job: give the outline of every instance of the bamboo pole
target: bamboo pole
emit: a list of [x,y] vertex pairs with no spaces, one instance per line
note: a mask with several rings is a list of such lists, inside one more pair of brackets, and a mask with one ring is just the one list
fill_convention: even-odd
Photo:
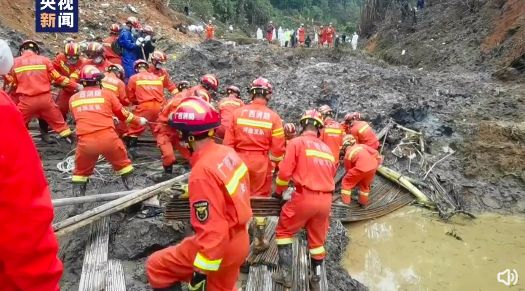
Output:
[[388,179],[398,184],[407,190],[417,198],[417,202],[430,208],[434,208],[434,204],[429,200],[429,198],[410,182],[406,177],[395,171],[384,166],[380,166],[377,171],[382,175]]
[[81,227],[89,224],[101,218],[124,209],[130,206],[143,201],[151,197],[168,188],[174,184],[187,179],[189,173],[185,174],[161,183],[140,190],[128,195],[94,208],[83,213],[54,224],[53,226],[56,236],[61,236],[71,232]]
[[109,201],[117,199],[128,195],[132,193],[137,192],[132,190],[130,191],[125,191],[103,194],[91,195],[79,197],[73,197],[57,199],[52,200],[53,207],[62,207],[64,206],[80,204],[92,202],[98,202]]

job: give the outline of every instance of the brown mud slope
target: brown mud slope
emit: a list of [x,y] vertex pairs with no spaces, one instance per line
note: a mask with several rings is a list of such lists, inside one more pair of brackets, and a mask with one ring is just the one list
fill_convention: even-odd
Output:
[[[367,48],[369,52],[376,55],[393,64],[406,65],[416,68],[434,69],[446,71],[471,70],[489,71],[495,73],[499,76],[524,75],[525,69],[523,57],[525,53],[525,2],[521,0],[455,0],[449,1],[435,0],[428,1],[425,9],[417,12],[417,23],[412,25],[412,19],[402,22],[399,9],[391,10],[387,21],[380,24],[377,32],[369,41]],[[402,50],[406,50],[405,55],[401,55]]]

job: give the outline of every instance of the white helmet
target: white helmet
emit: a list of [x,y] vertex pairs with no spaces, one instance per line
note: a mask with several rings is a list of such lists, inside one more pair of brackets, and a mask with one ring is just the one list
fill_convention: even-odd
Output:
[[13,65],[13,57],[12,52],[9,46],[5,40],[4,39],[0,39],[0,75],[4,75],[8,73],[11,69]]

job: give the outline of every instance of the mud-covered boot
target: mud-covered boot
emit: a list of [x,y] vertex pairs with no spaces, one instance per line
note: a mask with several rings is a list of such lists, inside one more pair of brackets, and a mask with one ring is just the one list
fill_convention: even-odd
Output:
[[136,159],[138,157],[137,150],[138,138],[136,137],[129,137],[128,146],[128,151],[129,155],[132,159]]
[[288,289],[292,289],[292,261],[293,259],[292,244],[287,244],[285,245],[278,245],[278,252],[279,258],[278,262],[280,270],[276,272],[272,275],[272,279],[277,283]]
[[154,176],[154,181],[158,183],[166,181],[172,178],[173,178],[173,165],[169,165],[171,166],[164,166],[164,172],[161,174],[155,177]]
[[134,177],[131,171],[130,173],[122,174],[121,177],[122,181],[124,185],[127,190],[132,190],[134,187]]
[[174,286],[163,288],[153,288],[153,291],[182,291],[182,288],[180,283],[176,283]]
[[321,271],[323,260],[319,260],[311,258],[310,262],[311,266],[310,271],[310,279],[309,277],[310,285],[310,290],[313,291],[319,291],[320,289]]
[[255,217],[255,227],[254,232],[255,236],[254,249],[254,253],[257,254],[264,252],[269,248],[269,244],[268,240],[265,239],[265,233],[267,222],[267,218],[265,217]]
[[73,197],[78,197],[85,196],[87,186],[87,182],[75,182],[74,181],[72,190],[73,194]]

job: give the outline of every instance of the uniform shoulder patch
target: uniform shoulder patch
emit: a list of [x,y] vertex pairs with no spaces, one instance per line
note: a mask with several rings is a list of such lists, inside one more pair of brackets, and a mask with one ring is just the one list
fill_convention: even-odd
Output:
[[198,202],[194,202],[193,205],[192,205],[195,212],[195,215],[198,221],[202,223],[206,222],[209,217],[209,205],[208,201],[196,201]]

